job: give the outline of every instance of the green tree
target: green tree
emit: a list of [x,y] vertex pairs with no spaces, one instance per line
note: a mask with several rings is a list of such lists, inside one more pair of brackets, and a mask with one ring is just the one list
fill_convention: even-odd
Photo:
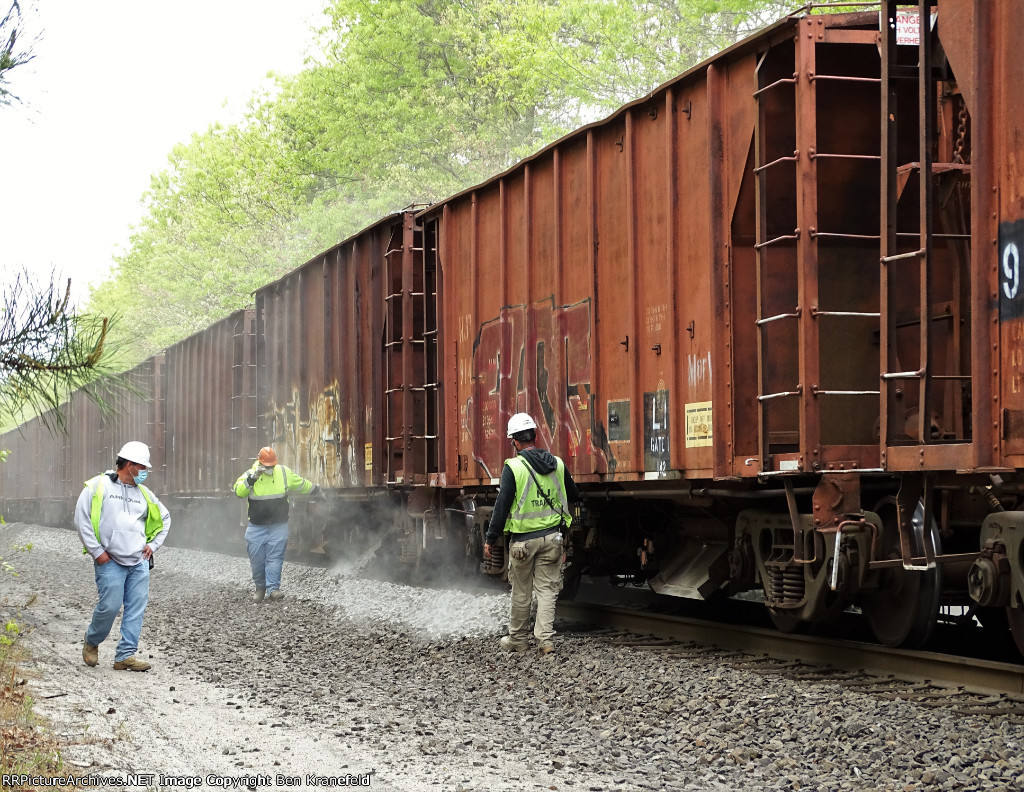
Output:
[[63,292],[52,278],[46,286],[39,286],[25,273],[19,273],[6,289],[0,308],[0,426],[8,428],[38,413],[50,428],[63,429],[65,417],[59,406],[73,390],[82,389],[102,407],[106,404],[105,394],[115,383],[96,380],[112,370],[116,357],[107,341],[111,322],[105,318],[75,312],[70,303],[70,279]]
[[[55,429],[63,429],[65,417],[59,406],[72,391],[83,388],[103,409],[107,405],[104,395],[114,383],[98,384],[96,378],[114,369],[113,345],[108,338],[112,323],[108,319],[77,312],[70,303],[70,280],[62,291],[53,276],[47,285],[40,285],[25,271],[15,273],[8,270],[5,274],[3,295],[0,299],[0,429],[11,428],[24,419],[40,414],[44,423]],[[11,73],[34,59],[34,46],[39,39],[27,36],[27,22],[22,2],[12,0],[9,9],[0,20],[0,108],[23,100],[11,90]]]
[[144,200],[147,211],[119,262],[116,278],[95,289],[91,306],[99,314],[116,308],[133,317],[132,330],[139,360],[249,302],[252,292],[383,215],[410,204],[433,202],[507,169],[519,159],[584,123],[596,120],[781,14],[787,4],[771,0],[333,0],[327,6],[315,56],[299,76],[278,79],[274,91],[253,97],[244,121],[232,126],[216,125],[173,150],[167,170],[155,176]]

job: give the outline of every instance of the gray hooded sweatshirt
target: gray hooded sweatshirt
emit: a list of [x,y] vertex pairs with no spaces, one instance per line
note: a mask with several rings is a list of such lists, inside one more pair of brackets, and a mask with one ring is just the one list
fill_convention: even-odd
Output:
[[[93,491],[89,486],[85,487],[78,499],[75,511],[75,523],[84,546],[91,557],[96,560],[105,550],[115,562],[123,566],[134,566],[143,561],[143,552],[146,546],[145,529],[148,506],[139,486],[127,485],[121,482],[112,470],[101,476],[100,485],[104,490],[99,523],[100,539],[98,543],[91,517]],[[147,543],[154,552],[163,544],[170,526],[170,513],[147,487],[147,493],[160,510],[163,521],[163,530]]]

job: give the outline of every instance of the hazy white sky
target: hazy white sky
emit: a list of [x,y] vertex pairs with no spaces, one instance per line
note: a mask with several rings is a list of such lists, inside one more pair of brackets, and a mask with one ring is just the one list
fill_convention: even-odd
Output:
[[[100,280],[111,268],[113,254],[126,247],[130,228],[141,217],[140,198],[149,185],[150,175],[166,167],[170,148],[216,121],[236,121],[246,101],[270,71],[293,74],[301,69],[324,0],[104,0],[95,4],[76,0],[40,0],[28,12],[30,32],[42,30],[34,61],[12,73],[12,90],[28,102],[0,109],[0,184],[4,196],[0,211],[0,266],[7,272],[23,264],[45,278],[52,270],[72,279],[76,297],[85,296],[88,283]],[[0,0],[4,12],[9,0]]]

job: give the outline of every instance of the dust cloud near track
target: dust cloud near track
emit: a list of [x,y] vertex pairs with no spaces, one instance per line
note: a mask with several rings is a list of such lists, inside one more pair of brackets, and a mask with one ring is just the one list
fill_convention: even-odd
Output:
[[378,790],[947,790],[1009,790],[1024,787],[1024,723],[958,716],[906,702],[880,700],[834,685],[775,678],[651,655],[609,641],[606,635],[562,631],[554,655],[501,653],[497,641],[507,619],[508,595],[407,587],[356,577],[349,568],[323,569],[285,563],[283,602],[253,605],[246,559],[166,547],[158,553],[139,654],[155,667],[145,674],[112,671],[113,639],[102,644],[98,668],[83,665],[80,643],[96,597],[91,565],[73,532],[17,524],[0,527],[0,554],[19,574],[0,576],[0,616],[22,622],[34,660],[24,671],[36,708],[62,740],[66,765],[83,776],[153,774],[148,788],[171,788],[185,778],[205,789],[261,777],[266,788],[282,786],[286,777],[307,785],[361,781]]

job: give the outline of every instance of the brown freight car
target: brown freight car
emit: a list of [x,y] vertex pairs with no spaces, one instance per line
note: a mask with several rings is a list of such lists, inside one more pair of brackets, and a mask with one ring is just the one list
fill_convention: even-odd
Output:
[[442,417],[436,463],[448,488],[477,494],[471,510],[464,496],[451,515],[476,510],[468,545],[479,547],[488,499],[509,451],[504,430],[509,415],[524,410],[538,418],[542,443],[561,456],[590,496],[574,537],[576,567],[648,582],[658,591],[695,598],[760,588],[773,619],[785,630],[832,618],[852,603],[863,609],[880,640],[894,645],[924,642],[944,605],[975,607],[988,621],[1008,612],[1015,635],[1024,641],[1024,521],[1017,522],[1022,441],[1019,260],[1022,209],[1021,52],[1014,42],[1019,1],[940,0],[923,13],[897,2],[850,14],[796,14],[721,53],[603,121],[565,137],[507,172],[421,212],[427,273],[437,273]]
[[230,492],[235,479],[251,462],[258,450],[255,385],[256,381],[255,311],[241,310],[166,349],[159,384],[159,398],[163,419],[163,433],[153,451],[159,474],[151,483],[172,512],[173,530],[167,538],[172,545],[239,551],[243,548],[245,505]]
[[[402,523],[403,518],[376,514],[390,503],[388,486],[420,483],[404,469],[415,454],[423,455],[420,440],[400,424],[417,403],[419,425],[428,406],[436,413],[432,398],[424,395],[423,383],[425,350],[422,339],[426,300],[421,287],[414,285],[415,271],[422,271],[422,252],[413,241],[413,213],[407,212],[386,217],[256,293],[258,429],[261,444],[274,446],[280,461],[333,493],[327,507],[299,508],[292,522],[293,545],[306,552],[339,554],[360,544],[372,525]],[[413,321],[420,324],[418,341],[411,341]]]

